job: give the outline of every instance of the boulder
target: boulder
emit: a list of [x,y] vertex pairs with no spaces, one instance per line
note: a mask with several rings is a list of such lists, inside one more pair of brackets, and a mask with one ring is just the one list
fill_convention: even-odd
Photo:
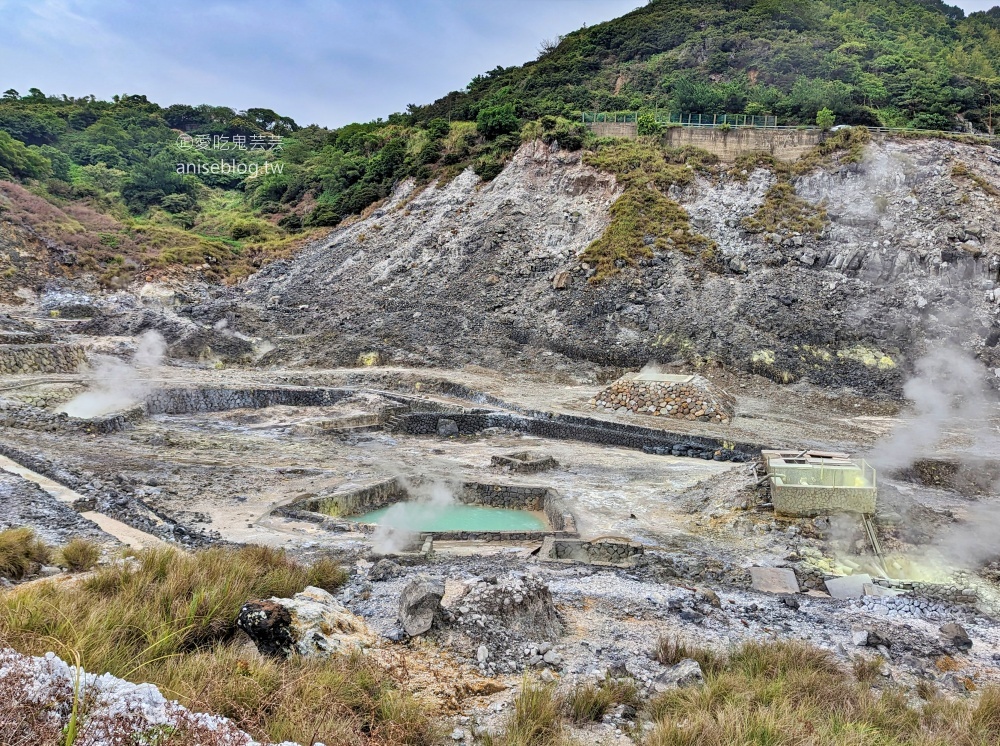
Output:
[[373,638],[364,621],[342,606],[330,593],[315,587],[308,587],[290,599],[273,599],[249,602],[242,607],[237,618],[237,626],[248,634],[262,654],[272,657],[286,658],[293,653],[308,657],[326,658],[332,654],[361,649],[371,643]]
[[442,437],[449,437],[458,436],[460,432],[458,425],[454,420],[442,418],[437,421],[437,434]]
[[399,620],[407,634],[411,636],[417,636],[425,633],[431,629],[435,619],[441,612],[441,601],[445,592],[445,586],[443,580],[433,579],[422,575],[415,578],[408,583],[401,594],[399,602]]
[[653,689],[657,692],[661,692],[678,687],[695,686],[704,684],[704,676],[699,663],[691,659],[683,659],[660,674],[653,680]]
[[243,605],[238,614],[236,623],[253,641],[260,653],[268,657],[287,658],[294,647],[294,639],[291,632],[291,613],[278,603],[270,601],[251,601]]
[[940,628],[941,638],[948,644],[960,651],[966,651],[972,648],[973,644],[967,632],[962,625],[953,622],[947,623]]
[[383,558],[377,561],[368,572],[368,580],[375,582],[384,581],[392,578],[397,577],[403,573],[403,569],[399,564],[388,559]]

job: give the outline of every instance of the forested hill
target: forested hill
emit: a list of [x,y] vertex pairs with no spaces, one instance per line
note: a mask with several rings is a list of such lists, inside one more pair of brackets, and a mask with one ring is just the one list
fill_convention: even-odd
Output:
[[[969,16],[936,0],[758,0],[656,0],[619,19],[576,31],[544,45],[536,61],[475,77],[466,90],[379,120],[332,129],[302,125],[265,107],[238,111],[221,106],[158,105],[143,95],[120,95],[109,101],[9,89],[0,97],[0,222],[24,226],[47,239],[55,274],[89,273],[112,288],[178,268],[215,281],[241,278],[267,262],[295,251],[304,241],[386,197],[401,179],[449,179],[471,165],[485,180],[494,177],[523,140],[541,137],[569,148],[591,147],[594,139],[578,124],[580,111],[667,109],[677,112],[773,114],[784,124],[815,124],[818,111],[830,108],[841,123],[984,131],[990,121],[990,100],[1000,101],[1000,9]],[[23,259],[0,249],[0,292],[32,279]]]
[[819,108],[829,107],[846,123],[951,130],[958,116],[983,129],[987,121],[988,92],[1000,99],[1000,8],[966,17],[961,9],[935,0],[744,0],[654,0],[622,18],[573,32],[543,45],[539,60],[518,67],[498,68],[473,80],[467,92],[453,93],[429,106],[412,109],[420,117],[474,118],[483,105],[511,102],[524,119],[551,113],[570,116],[581,110],[620,111],[654,107],[694,113],[772,113],[789,124],[812,123]]

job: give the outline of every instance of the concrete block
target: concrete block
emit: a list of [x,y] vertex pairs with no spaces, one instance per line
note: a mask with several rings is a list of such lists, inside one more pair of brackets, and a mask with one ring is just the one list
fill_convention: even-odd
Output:
[[836,599],[842,599],[857,598],[865,595],[865,585],[872,585],[872,579],[870,575],[866,574],[858,574],[854,575],[834,578],[824,581],[827,589],[831,596]]
[[751,567],[750,571],[753,589],[763,592],[781,594],[799,593],[800,589],[797,579],[793,570],[785,568]]

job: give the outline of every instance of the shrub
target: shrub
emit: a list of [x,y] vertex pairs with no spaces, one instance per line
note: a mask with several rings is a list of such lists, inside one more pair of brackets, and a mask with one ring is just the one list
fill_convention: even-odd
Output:
[[89,570],[96,566],[101,554],[101,547],[94,542],[80,538],[74,538],[60,550],[61,564],[70,570],[77,572]]
[[834,112],[828,108],[823,108],[817,113],[816,120],[816,125],[825,131],[831,130],[834,125],[836,120]]
[[233,240],[240,240],[248,238],[255,238],[261,236],[264,231],[264,226],[260,221],[254,220],[238,220],[232,224],[229,232],[230,236]]
[[490,181],[497,177],[503,170],[504,164],[494,156],[490,155],[484,155],[477,160],[473,167],[474,172],[485,181]]
[[0,532],[0,576],[15,580],[19,580],[37,570],[40,566],[48,563],[51,558],[51,550],[37,538],[31,529],[23,527]]
[[499,105],[486,107],[480,110],[476,119],[476,124],[479,134],[488,139],[492,139],[498,136],[518,132],[519,122],[513,103]]

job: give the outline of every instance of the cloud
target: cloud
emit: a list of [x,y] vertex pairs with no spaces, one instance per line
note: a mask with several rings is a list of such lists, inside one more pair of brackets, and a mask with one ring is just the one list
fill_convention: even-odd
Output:
[[518,65],[535,57],[539,41],[618,16],[641,4],[641,0],[424,0],[370,0],[366,2],[295,0],[280,4],[251,0],[242,3],[184,0],[171,3],[133,3],[117,0],[96,3],[73,0],[2,0],[7,38],[0,50],[0,68],[6,73],[0,84],[23,91],[35,86],[50,94],[111,96],[117,93],[143,93],[159,103],[208,103],[243,108],[263,105],[303,122],[334,126],[386,116],[410,103],[427,103],[464,86],[476,75],[498,66]]

